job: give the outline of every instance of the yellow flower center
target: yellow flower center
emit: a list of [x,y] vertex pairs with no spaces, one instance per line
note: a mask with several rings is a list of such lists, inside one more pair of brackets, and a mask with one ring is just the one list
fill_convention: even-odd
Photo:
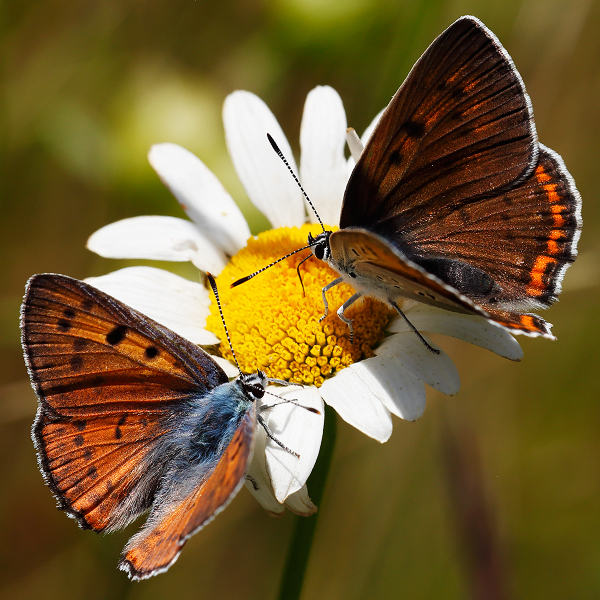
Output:
[[[232,282],[253,272],[306,244],[309,231],[315,236],[322,231],[319,225],[306,225],[300,228],[283,228],[266,231],[249,240],[248,245],[235,255],[217,278],[217,282],[225,318],[235,352],[243,372],[265,371],[268,376],[302,384],[321,386],[327,377],[359,360],[373,356],[373,347],[384,338],[383,330],[392,312],[385,304],[370,298],[362,298],[344,313],[353,320],[354,338],[351,345],[349,327],[337,317],[336,311],[355,292],[348,284],[339,284],[326,293],[330,312],[325,319],[319,321],[324,312],[321,289],[338,276],[326,263],[313,257],[304,262],[300,270],[305,289],[305,296],[295,268],[311,251],[299,252],[236,288],[229,288]],[[214,298],[213,298],[206,327],[221,339],[220,350],[225,359],[233,360]]]

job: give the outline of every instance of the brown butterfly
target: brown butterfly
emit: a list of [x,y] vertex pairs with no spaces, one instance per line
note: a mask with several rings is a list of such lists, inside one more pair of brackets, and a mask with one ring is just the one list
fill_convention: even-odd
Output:
[[147,510],[151,511],[143,528],[128,543],[118,566],[136,581],[165,571],[176,560],[186,540],[205,525],[228,504],[244,483],[246,468],[252,453],[256,421],[271,435],[254,402],[264,395],[266,383],[275,382],[260,371],[229,381],[225,373],[206,352],[165,327],[87,284],[62,275],[42,274],[29,279],[21,313],[22,343],[31,381],[40,402],[32,433],[41,472],[62,508],[84,528],[110,532],[124,527]]
[[[338,231],[325,230],[314,238],[309,235],[307,248],[341,275],[322,290],[327,315],[326,291],[344,281],[358,290],[338,311],[339,317],[353,329],[344,311],[362,295],[374,296],[402,312],[399,305],[406,298],[453,311],[482,316],[515,333],[551,338],[550,325],[537,315],[525,312],[547,307],[557,299],[565,271],[574,260],[581,227],[581,198],[560,156],[538,143],[530,100],[512,60],[493,33],[477,19],[469,16],[458,19],[428,47],[388,105],[355,166],[346,188]],[[236,281],[234,287],[258,273]]]

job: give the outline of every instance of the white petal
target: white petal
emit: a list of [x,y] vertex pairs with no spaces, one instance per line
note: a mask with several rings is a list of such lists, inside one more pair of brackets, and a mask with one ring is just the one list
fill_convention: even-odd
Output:
[[[385,109],[382,109],[376,116],[367,128],[360,139],[363,147],[367,144]],[[350,176],[355,165],[357,160],[354,155],[354,153],[352,153],[347,162],[348,177]]]
[[[402,333],[397,333],[390,336],[375,350],[375,355],[393,358],[401,365],[430,386],[447,395],[452,395],[458,392],[460,388],[460,379],[457,369],[447,354],[442,351],[438,354],[429,351],[413,331]],[[438,348],[431,341],[427,340],[433,347]]]
[[247,470],[249,478],[246,482],[246,486],[264,508],[273,515],[282,514],[285,508],[275,497],[267,470],[266,463],[265,446],[267,438],[265,431],[258,423],[256,427],[253,456]]
[[[417,305],[405,312],[413,325],[420,331],[426,331],[439,333],[460,339],[466,342],[482,347],[508,359],[517,361],[523,359],[523,352],[518,342],[509,332],[479,316],[462,314],[420,304]],[[400,318],[393,320],[388,327],[388,331],[407,331],[408,327],[404,319]]]
[[130,258],[175,261],[190,261],[199,269],[217,274],[223,269],[226,263],[226,256],[212,242],[199,232],[193,223],[179,218],[160,216],[142,216],[114,222],[93,233],[88,240],[87,248],[106,258]]
[[406,420],[413,421],[421,417],[425,409],[426,399],[424,384],[415,376],[392,359],[381,356],[377,356],[352,364],[349,368],[359,375],[372,392],[392,413]]
[[230,379],[239,376],[239,371],[235,365],[226,359],[215,355],[211,355],[211,358],[223,369],[226,374]]
[[346,140],[352,157],[354,161],[358,161],[364,149],[364,145],[358,136],[354,128],[348,128],[346,134]]
[[150,163],[164,183],[170,190],[186,212],[203,234],[230,255],[237,253],[245,244],[250,235],[250,230],[240,210],[218,179],[195,155],[180,146],[170,143],[153,145],[148,156]]
[[286,507],[296,514],[300,516],[308,517],[316,513],[318,510],[317,506],[313,504],[308,493],[306,484],[302,489],[289,496],[286,500],[285,505]]
[[[300,171],[302,184],[323,222],[330,225],[337,225],[339,221],[340,211],[347,180],[346,160],[344,155],[347,123],[342,101],[338,93],[330,86],[320,86],[309,92],[305,104],[300,133],[301,159]],[[313,223],[319,222],[313,211],[307,206],[309,218]]]
[[266,456],[267,468],[276,498],[279,502],[283,502],[292,494],[298,491],[303,487],[315,464],[320,448],[324,422],[324,406],[320,395],[315,387],[302,387],[291,386],[284,388],[269,385],[267,391],[280,397],[296,400],[299,404],[319,410],[319,415],[289,403],[280,403],[277,399],[267,395],[263,398],[263,405],[278,404],[262,414],[272,434],[289,449],[301,456],[299,458],[287,452],[273,441],[269,439],[266,446]]
[[319,389],[319,391],[325,402],[334,408],[340,416],[344,420],[367,435],[381,442],[387,441],[392,434],[392,422],[390,412],[372,392],[366,383],[354,372],[347,368],[336,374],[333,378],[327,379]]
[[216,344],[219,340],[215,335],[205,329],[210,301],[208,292],[201,284],[187,280],[167,271],[150,267],[128,267],[103,276],[88,278],[87,282],[153,319],[194,343],[199,344]]
[[295,181],[273,149],[267,139],[267,132],[272,136],[292,168],[297,173],[291,148],[279,124],[265,103],[251,92],[237,91],[227,97],[224,106],[223,115],[227,145],[236,171],[252,203],[267,216],[274,228],[289,226],[301,226],[305,220],[305,214],[303,197]]

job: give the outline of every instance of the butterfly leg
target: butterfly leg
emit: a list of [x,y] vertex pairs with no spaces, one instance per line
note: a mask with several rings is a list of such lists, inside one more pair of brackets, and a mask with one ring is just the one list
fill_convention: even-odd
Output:
[[338,317],[348,326],[350,333],[350,343],[353,344],[353,331],[352,320],[345,316],[345,311],[355,302],[363,295],[362,292],[357,292],[352,296],[345,302],[340,307],[337,312]]
[[256,418],[265,431],[268,437],[272,440],[284,450],[297,458],[300,458],[300,455],[290,449],[286,446],[279,440],[275,437],[268,427],[265,421],[259,413]]
[[293,386],[304,387],[300,384],[293,382],[288,381],[274,378],[266,378],[268,379],[268,383],[272,383],[277,384],[284,386]]
[[300,268],[303,263],[307,260],[313,256],[313,254],[310,254],[301,261],[300,262],[297,267],[297,274],[301,284],[303,292],[303,298],[305,295],[305,289],[300,271]]
[[433,348],[425,339],[416,328],[409,320],[404,313],[398,306],[394,301],[389,301],[392,306],[406,322],[411,330],[418,336],[421,341],[429,351],[435,354],[440,354],[440,350]]
[[322,295],[324,306],[324,314],[320,317],[319,322],[320,322],[327,316],[329,311],[328,308],[328,304],[326,296],[326,292],[337,285],[343,282],[342,277],[339,277],[328,284],[322,288]]

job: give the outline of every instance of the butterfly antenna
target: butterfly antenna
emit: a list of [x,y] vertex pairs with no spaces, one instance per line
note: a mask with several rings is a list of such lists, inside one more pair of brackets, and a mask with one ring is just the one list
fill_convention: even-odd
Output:
[[289,253],[266,266],[253,273],[249,275],[239,279],[232,283],[230,287],[233,288],[251,279],[262,272],[280,262],[301,251],[311,248],[308,244],[307,246],[300,248]]
[[[287,399],[277,395],[269,392],[265,390],[265,393],[278,399],[280,402],[274,404],[266,405],[261,405],[261,411],[269,410],[284,403],[289,403],[315,414],[322,414],[318,409],[301,404],[297,400],[293,399]],[[289,385],[289,382],[285,382],[285,383]]]
[[319,216],[314,206],[288,162],[271,135],[267,133],[268,140],[276,153],[286,166],[299,187],[302,193],[312,209],[322,228],[324,233],[326,232],[324,225]]
[[225,321],[218,293],[216,282],[213,276],[208,271],[206,274],[210,284],[215,297],[220,315],[224,328],[228,342],[235,362],[240,374],[242,374],[242,372],[232,345],[230,337]]

